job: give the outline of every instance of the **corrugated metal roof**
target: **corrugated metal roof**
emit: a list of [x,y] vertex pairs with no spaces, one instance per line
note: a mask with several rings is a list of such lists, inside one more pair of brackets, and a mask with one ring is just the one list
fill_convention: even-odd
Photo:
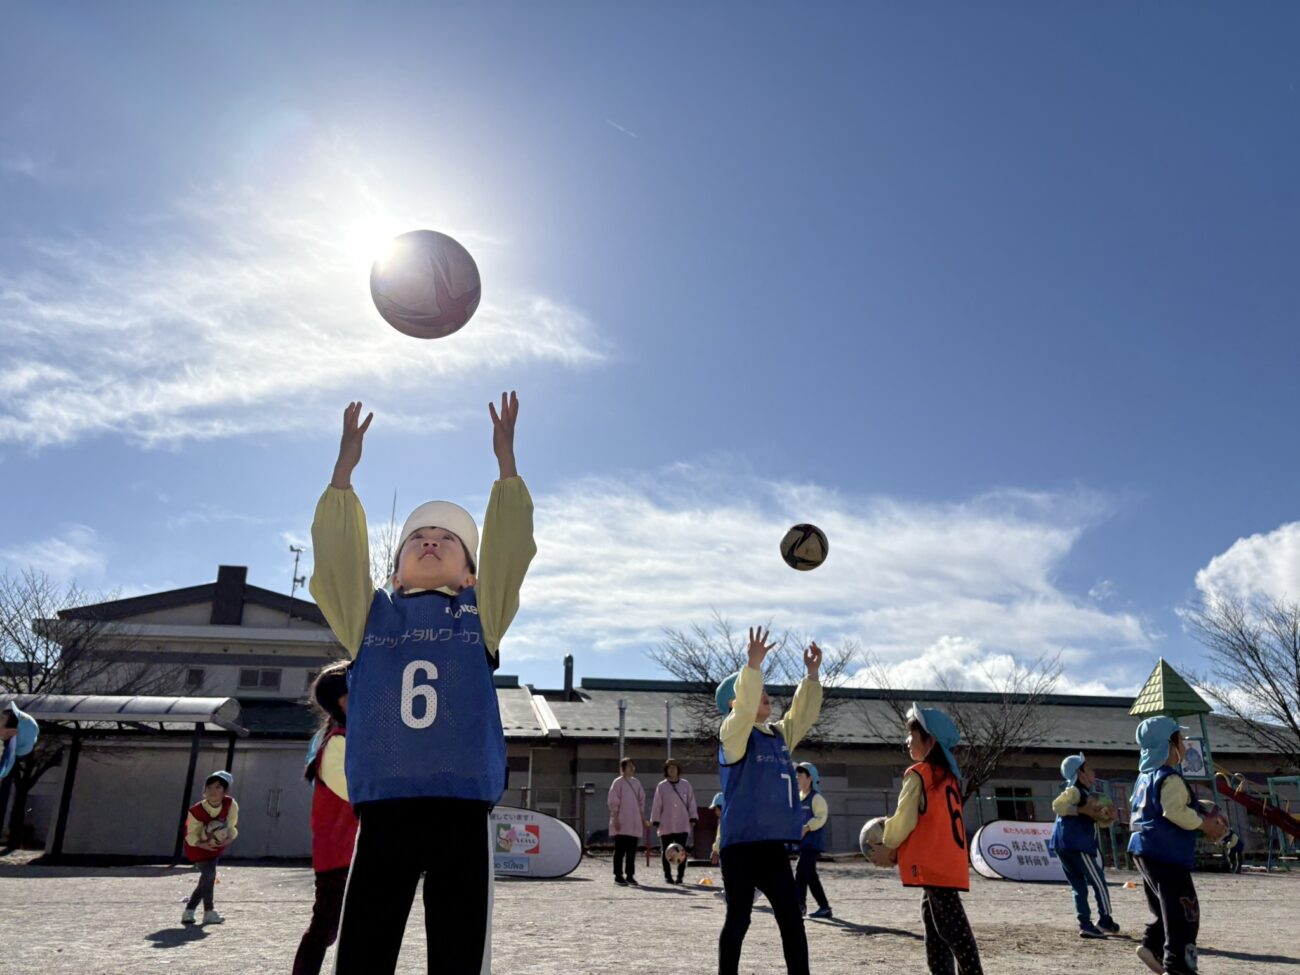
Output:
[[166,725],[190,726],[201,723],[243,735],[248,733],[239,723],[242,708],[235,698],[83,695],[19,695],[12,698],[19,708],[30,714],[39,721],[60,721],[94,723],[159,723]]

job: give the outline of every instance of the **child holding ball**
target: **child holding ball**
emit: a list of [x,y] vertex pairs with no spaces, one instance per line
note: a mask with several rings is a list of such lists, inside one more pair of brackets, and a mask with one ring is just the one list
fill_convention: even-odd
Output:
[[1139,772],[1132,795],[1129,849],[1142,876],[1146,899],[1154,918],[1145,931],[1136,955],[1153,971],[1165,975],[1195,975],[1197,968],[1196,941],[1199,929],[1199,904],[1191,873],[1195,863],[1196,831],[1203,831],[1211,841],[1219,841],[1227,831],[1227,822],[1219,816],[1201,816],[1180,769],[1187,750],[1182,727],[1171,717],[1159,716],[1146,719],[1137,728],[1136,739],[1141,749]]
[[803,653],[807,676],[798,686],[789,711],[780,721],[770,722],[771,703],[763,689],[762,663],[773,647],[767,642],[769,633],[761,628],[749,630],[748,666],[722,681],[715,692],[715,704],[725,717],[720,729],[719,759],[723,796],[720,856],[727,908],[719,945],[719,975],[737,975],[742,945],[749,925],[756,890],[766,895],[780,930],[788,975],[809,975],[808,947],[786,845],[800,842],[804,821],[796,793],[796,774],[790,752],[814,724],[820,712],[822,690],[818,677],[823,653],[814,642]]
[[214,909],[214,890],[217,866],[221,856],[238,835],[237,825],[239,813],[238,803],[227,793],[234,779],[230,772],[222,770],[213,773],[206,779],[202,799],[190,807],[186,820],[184,846],[184,854],[199,869],[199,880],[187,903],[182,915],[182,924],[196,924],[195,912],[201,901],[204,908],[202,923],[206,925],[223,923],[225,919]]
[[[1060,766],[1066,787],[1051,803],[1056,819],[1048,845],[1056,854],[1072,890],[1081,938],[1102,938],[1109,934],[1118,933],[1120,929],[1111,916],[1111,902],[1098,847],[1096,823],[1104,820],[1108,807],[1101,804],[1099,796],[1091,791],[1096,776],[1087,765],[1085,756],[1080,753],[1065,758]],[[1098,911],[1098,924],[1092,925],[1088,896],[1089,887],[1093,892]]]
[[881,867],[897,864],[903,886],[922,887],[922,915],[929,972],[944,975],[953,971],[954,961],[959,975],[983,975],[978,949],[960,898],[960,892],[969,890],[968,850],[962,810],[960,770],[951,750],[961,737],[953,721],[942,711],[913,704],[906,717],[907,747],[914,764],[906,770],[895,813],[886,820],[882,844],[872,848],[872,861]]
[[[373,413],[359,423],[361,403],[348,405],[333,478],[318,503],[312,528],[316,564],[309,589],[341,644],[355,657],[350,673],[346,777],[348,795],[360,822],[340,923],[335,971],[341,975],[381,975],[395,970],[408,917],[422,873],[428,971],[454,975],[490,970],[493,863],[488,815],[506,786],[505,743],[493,679],[501,640],[518,609],[520,588],[534,553],[531,498],[515,467],[514,439],[519,399],[502,394],[500,413],[490,405],[499,478],[493,485],[484,522],[481,559],[477,525],[466,510],[445,500],[422,503],[405,520],[391,577],[392,593],[372,586],[366,516],[350,484]],[[414,444],[417,459],[462,467],[464,459]]]

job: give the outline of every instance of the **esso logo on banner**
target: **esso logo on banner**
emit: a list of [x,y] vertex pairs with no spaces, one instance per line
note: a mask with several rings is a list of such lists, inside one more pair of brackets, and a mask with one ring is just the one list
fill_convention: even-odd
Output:
[[1013,854],[1009,847],[999,844],[993,844],[988,847],[987,853],[993,858],[999,860],[1009,860]]

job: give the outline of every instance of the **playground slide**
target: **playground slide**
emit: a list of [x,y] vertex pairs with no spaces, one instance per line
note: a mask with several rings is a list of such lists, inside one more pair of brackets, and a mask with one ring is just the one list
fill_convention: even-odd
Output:
[[1218,792],[1245,807],[1249,812],[1262,818],[1267,823],[1280,829],[1295,838],[1300,839],[1300,820],[1242,791],[1234,790],[1224,778],[1216,778],[1215,783]]

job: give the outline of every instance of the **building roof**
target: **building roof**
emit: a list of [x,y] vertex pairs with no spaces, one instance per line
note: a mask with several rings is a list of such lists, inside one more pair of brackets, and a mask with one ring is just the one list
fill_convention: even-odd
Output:
[[243,566],[219,566],[217,582],[65,609],[58,614],[61,619],[72,620],[118,621],[153,612],[204,603],[212,603],[212,624],[240,625],[243,605],[250,604],[283,612],[290,618],[326,626],[325,617],[311,600],[288,596],[246,583],[247,568]]
[[[675,738],[683,738],[692,722],[684,707],[693,685],[671,681],[616,680],[584,678],[572,701],[551,697],[548,703],[565,739],[608,739],[618,736],[618,700],[627,701],[625,734],[628,740],[664,740],[666,735],[666,701],[674,704],[673,721]],[[1001,698],[998,694],[976,692],[902,691],[890,692],[864,688],[843,688],[833,694],[848,699],[827,712],[816,728],[817,739],[828,744],[851,745],[901,746],[904,734],[888,698],[940,707],[957,703],[967,706],[994,706]],[[1035,748],[1053,750],[1136,751],[1134,736],[1138,721],[1129,714],[1134,698],[1051,694],[1040,705],[1047,719],[1047,735]],[[1220,715],[1208,714],[1206,720],[1215,756],[1258,753],[1260,747],[1242,731],[1241,723]],[[792,688],[768,687],[774,697],[788,696]]]
[[1158,715],[1177,717],[1196,714],[1211,714],[1213,709],[1164,659],[1160,658],[1148,679],[1132,704],[1130,714],[1144,717]]

